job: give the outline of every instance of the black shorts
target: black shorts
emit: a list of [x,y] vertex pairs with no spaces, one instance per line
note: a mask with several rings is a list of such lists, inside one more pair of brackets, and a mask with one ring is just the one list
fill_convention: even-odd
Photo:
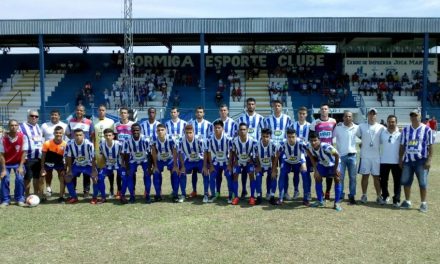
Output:
[[25,165],[25,172],[24,179],[26,180],[30,180],[33,178],[38,179],[36,178],[40,178],[41,164],[41,160],[39,159],[27,159],[24,165]]

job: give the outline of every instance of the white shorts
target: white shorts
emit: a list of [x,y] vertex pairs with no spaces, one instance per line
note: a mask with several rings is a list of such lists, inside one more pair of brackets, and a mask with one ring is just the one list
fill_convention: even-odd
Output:
[[359,166],[358,173],[361,174],[370,174],[374,176],[380,176],[380,158],[361,158],[359,162]]

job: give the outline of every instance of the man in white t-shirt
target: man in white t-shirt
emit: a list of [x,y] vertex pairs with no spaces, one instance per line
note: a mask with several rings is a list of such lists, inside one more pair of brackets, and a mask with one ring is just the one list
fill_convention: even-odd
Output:
[[393,206],[399,207],[401,190],[401,185],[400,180],[402,171],[399,165],[399,153],[401,137],[401,133],[397,126],[397,117],[393,115],[389,115],[387,119],[387,128],[382,131],[380,139],[381,143],[382,149],[380,160],[380,175],[381,191],[382,191],[380,203],[383,205],[387,203],[389,199],[388,184],[389,175],[390,171],[392,172],[394,187]]
[[342,193],[341,197],[343,200],[345,195],[344,190],[344,185],[345,171],[348,170],[349,182],[349,203],[353,205],[356,204],[355,198],[356,192],[356,162],[357,158],[356,139],[357,138],[356,134],[359,126],[353,123],[353,113],[345,110],[342,123],[338,123],[333,132],[333,136],[336,140],[336,148],[340,155],[341,159],[341,175]]
[[380,136],[385,127],[376,122],[377,115],[377,111],[375,108],[371,108],[368,112],[367,117],[367,122],[360,124],[356,135],[361,139],[361,143],[359,169],[358,173],[362,174],[362,183],[361,181],[362,192],[361,203],[367,203],[367,190],[370,173],[373,177],[377,197],[376,202],[380,203],[381,198],[380,197],[381,193],[380,186]]

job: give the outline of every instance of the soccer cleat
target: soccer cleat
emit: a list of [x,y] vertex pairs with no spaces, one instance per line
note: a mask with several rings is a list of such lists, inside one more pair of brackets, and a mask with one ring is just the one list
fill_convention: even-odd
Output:
[[[134,204],[135,202],[135,198],[136,197],[132,196],[129,198],[129,202],[130,204]],[[150,201],[151,204],[151,198],[149,199]],[[150,197],[146,198],[147,199]]]
[[91,199],[90,204],[96,205],[98,202],[97,198],[92,198],[92,201]]
[[215,202],[215,201],[217,198],[217,196],[215,195],[211,196],[210,195],[208,202],[211,203]]
[[324,201],[317,201],[313,203],[309,206],[311,207],[315,207],[316,208],[320,207],[324,207],[325,205]]
[[177,203],[179,199],[178,196],[173,195],[172,197],[172,201],[173,203]]
[[121,195],[120,191],[117,191],[115,198],[116,200],[120,200],[121,199]]
[[97,200],[97,204],[102,204],[108,202],[106,201],[108,200],[104,199],[101,198]]
[[234,205],[238,205],[239,203],[239,199],[240,198],[236,197],[232,200],[231,204]]
[[425,213],[428,211],[428,206],[426,202],[422,203],[424,202],[422,202],[419,209],[420,212]]
[[303,201],[303,205],[307,207],[310,207],[310,203],[307,199],[306,201]]
[[349,197],[349,203],[347,204],[352,205],[357,205],[357,203],[354,197]]
[[249,201],[249,205],[255,205],[256,203],[256,201],[254,197],[250,197]]
[[122,196],[121,195],[120,199],[119,199],[121,204],[127,204],[128,202],[126,198]]
[[276,206],[277,205],[279,206],[283,204],[283,200],[282,199],[278,199],[276,202]]
[[178,200],[179,203],[183,203],[185,200],[185,195],[181,195]]
[[300,193],[298,192],[300,191],[294,191],[293,200],[294,198],[294,200],[298,198]]
[[325,192],[324,196],[325,198],[325,200],[330,200],[330,192]]
[[228,198],[227,202],[228,204],[232,204],[232,198]]
[[115,196],[113,194],[109,194],[108,199],[115,199]]
[[399,202],[394,202],[393,205],[393,207],[397,208],[401,207],[400,206]]
[[274,196],[271,196],[269,202],[271,205],[277,205],[277,202]]
[[46,195],[47,197],[51,197],[52,193],[52,190],[50,186],[49,185],[46,189]]
[[334,205],[334,209],[338,212],[342,211],[342,207],[341,207],[340,203],[335,203]]
[[292,200],[292,197],[287,193],[285,193],[284,198],[285,200],[290,201]]
[[21,201],[20,201],[16,204],[20,207],[24,207],[27,206],[25,202]]
[[361,203],[365,203],[363,204],[367,203],[368,199],[366,194],[363,194],[361,197]]
[[86,199],[89,198],[89,192],[85,191],[87,192],[84,192],[83,196],[85,200]]
[[194,192],[191,192],[189,197],[191,198],[195,198],[197,196],[197,192],[193,191]]
[[411,202],[406,200],[405,201],[404,200],[400,206],[401,209],[410,209],[411,207]]
[[158,195],[154,196],[154,202],[159,202],[163,200],[164,199],[160,196],[156,196]]
[[[151,204],[152,200],[151,202],[151,198],[148,194],[145,198],[145,203],[147,204]],[[131,197],[130,198],[130,203],[132,203],[131,200],[133,198],[134,201],[134,197]]]
[[258,196],[256,199],[256,205],[260,205],[262,203],[262,199],[263,200],[261,196]]
[[376,203],[380,205],[385,205],[385,201],[380,197],[377,197],[376,199]]
[[65,203],[65,198],[64,197],[60,197],[57,199],[58,203],[63,204]]
[[72,197],[68,199],[67,202],[69,204],[74,204],[78,203],[78,198],[77,198]]
[[209,200],[208,195],[205,194],[203,198],[203,203],[208,203]]

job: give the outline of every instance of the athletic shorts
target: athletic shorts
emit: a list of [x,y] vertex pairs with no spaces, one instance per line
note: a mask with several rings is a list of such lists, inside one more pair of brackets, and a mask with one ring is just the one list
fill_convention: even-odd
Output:
[[335,166],[333,166],[327,167],[320,164],[317,165],[317,170],[321,176],[322,177],[335,177],[336,175],[336,173]]
[[233,168],[233,172],[234,174],[253,173],[255,170],[255,168],[253,164],[249,164],[245,165],[240,165],[236,166]]
[[185,161],[184,162],[186,171],[186,175],[187,174],[191,173],[194,169],[197,170],[198,173],[202,173],[203,167],[203,160],[201,160],[193,162],[187,160]]
[[41,160],[39,159],[27,159],[24,165],[25,169],[25,173],[24,178],[26,180],[31,180],[32,178],[36,179],[40,178],[41,166]]
[[168,160],[170,161],[164,161],[158,160],[157,163],[158,169],[160,172],[164,172],[163,171],[166,166],[168,170],[171,171],[172,171],[174,164],[173,159]]
[[359,166],[358,173],[361,174],[370,174],[374,176],[380,176],[380,159],[379,157],[377,158],[361,158],[359,162]]

